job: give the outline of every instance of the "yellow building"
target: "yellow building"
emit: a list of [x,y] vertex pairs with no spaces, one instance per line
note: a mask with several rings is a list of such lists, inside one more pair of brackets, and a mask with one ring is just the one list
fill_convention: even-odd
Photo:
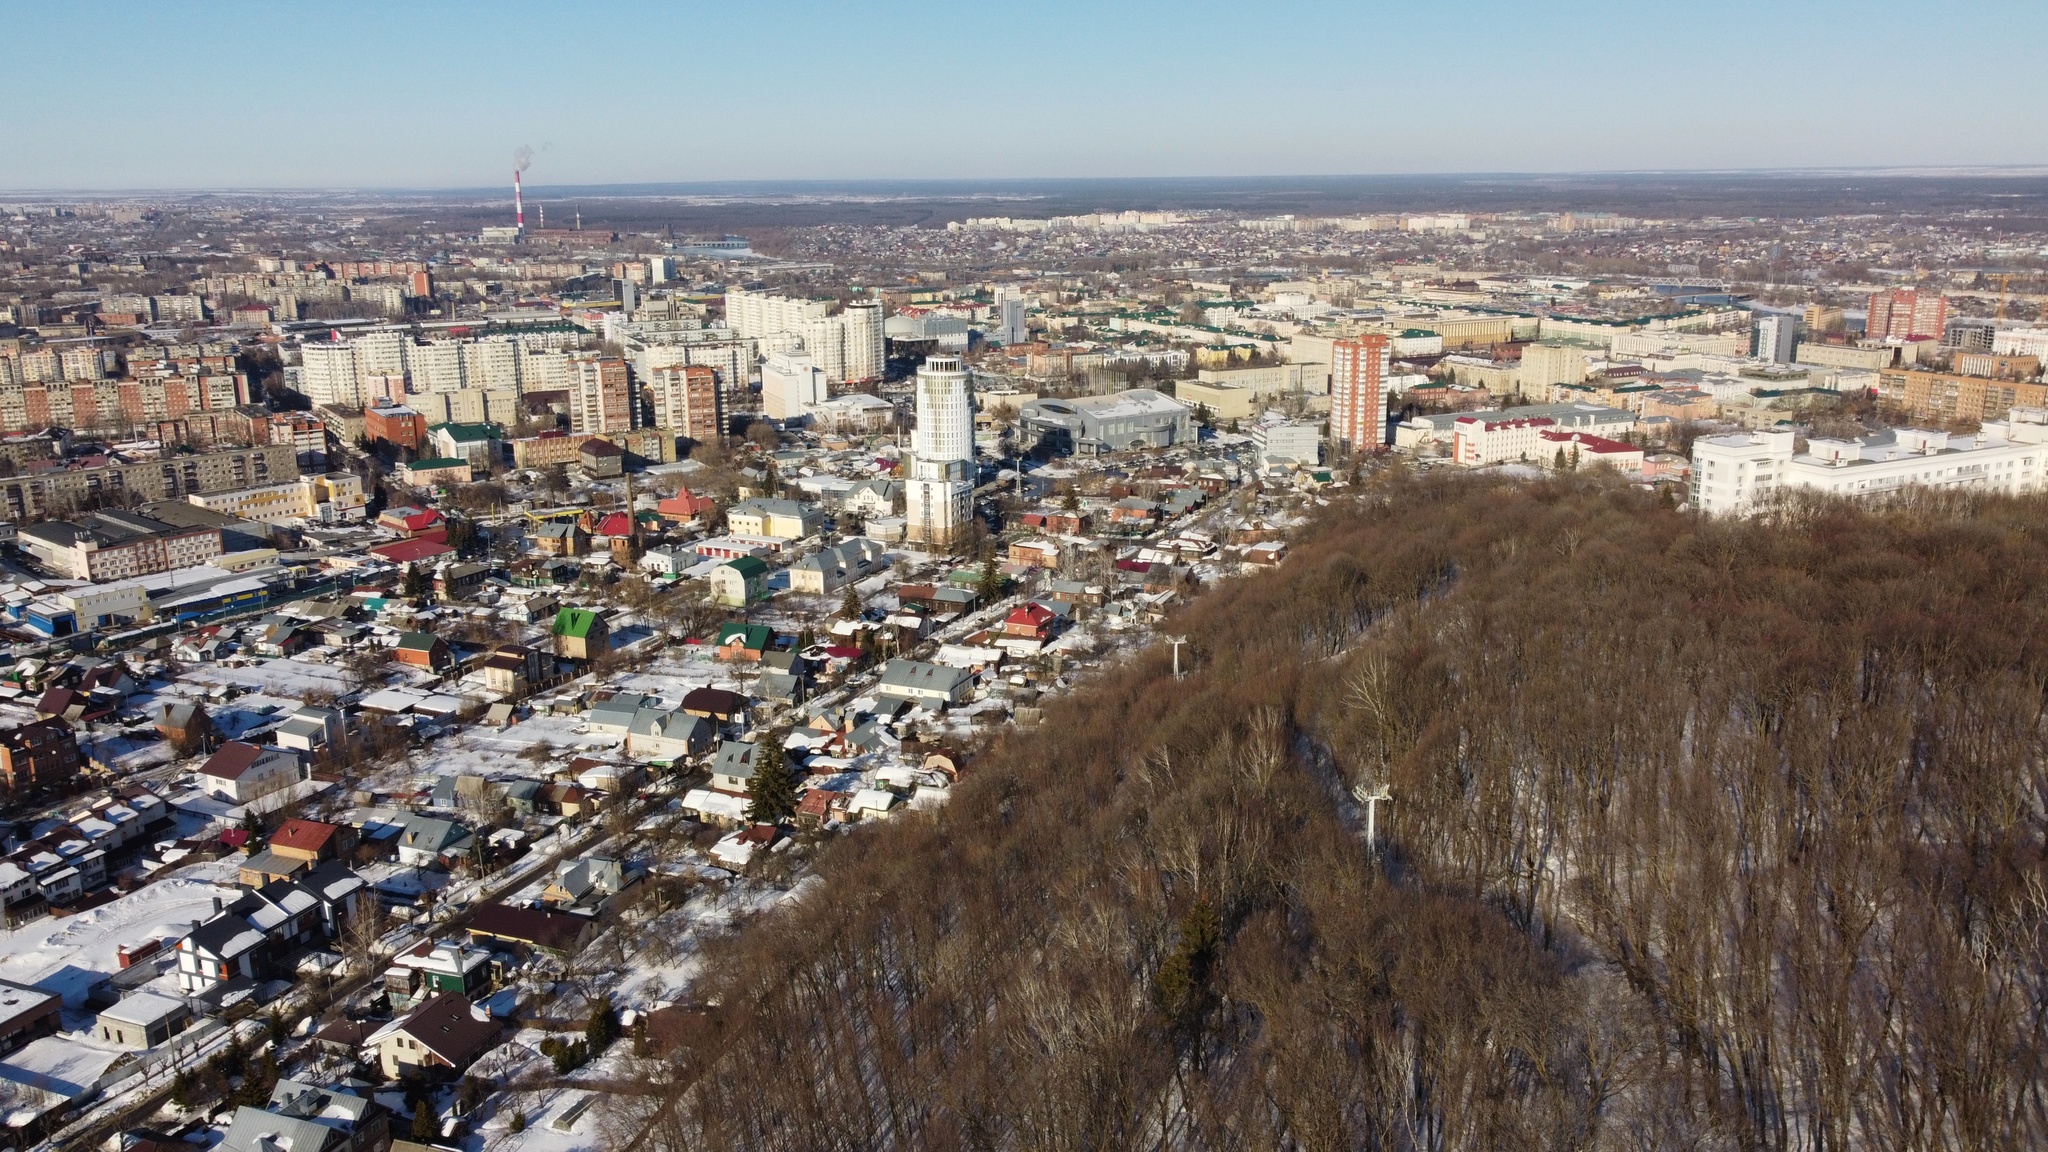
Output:
[[1175,398],[1185,404],[1206,409],[1212,418],[1218,420],[1247,420],[1262,410],[1260,394],[1253,389],[1234,385],[1196,381],[1178,381],[1175,385]]

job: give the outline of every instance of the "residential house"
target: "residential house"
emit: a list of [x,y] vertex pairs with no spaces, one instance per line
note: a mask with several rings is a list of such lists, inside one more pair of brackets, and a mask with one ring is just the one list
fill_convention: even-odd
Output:
[[[380,1152],[392,1146],[389,1110],[370,1099],[349,1090],[282,1078],[277,1081],[265,1108],[240,1106],[215,1152]],[[174,1149],[184,1141],[168,1145]]]
[[902,659],[897,659],[886,665],[876,695],[901,699],[928,706],[942,706],[963,702],[973,681],[973,674],[966,669]]
[[1040,641],[1051,639],[1059,619],[1058,615],[1046,605],[1037,603],[1028,603],[1008,612],[1002,627],[1003,634],[1007,636]]
[[95,1038],[103,1043],[126,1049],[145,1050],[165,1044],[187,1027],[193,1014],[183,999],[152,992],[139,990],[100,1012],[96,1018],[93,1031]]
[[721,660],[743,662],[757,662],[768,649],[775,634],[765,625],[730,622],[721,627],[715,643],[716,656]]
[[582,442],[578,448],[578,464],[585,473],[594,478],[608,478],[622,476],[626,457],[622,448],[608,440],[593,437]]
[[763,536],[789,540],[802,539],[816,534],[823,525],[823,516],[818,510],[787,499],[771,498],[755,498],[737,503],[727,512],[727,527],[730,532],[743,536]]
[[399,863],[414,866],[432,866],[449,864],[465,855],[474,843],[474,833],[457,822],[410,813],[405,819],[397,841],[397,854]]
[[708,578],[713,602],[728,607],[744,608],[767,597],[766,583],[769,572],[767,565],[757,558],[746,556],[730,560],[713,569]]
[[187,700],[162,704],[158,714],[156,729],[161,737],[172,744],[175,749],[203,749],[215,740],[215,731],[209,715],[201,705]]
[[397,533],[405,539],[420,539],[446,544],[446,520],[436,511],[410,506],[401,506],[387,509],[377,518],[376,525]]
[[1008,560],[1010,564],[1045,569],[1058,569],[1061,561],[1061,548],[1054,542],[1041,537],[1013,542],[1008,548]]
[[454,663],[453,653],[446,641],[431,633],[419,632],[408,632],[402,634],[393,650],[393,659],[398,663],[413,667],[425,668],[437,673],[447,671]]
[[644,708],[634,719],[627,735],[625,746],[628,754],[652,759],[673,761],[701,755],[709,749],[714,738],[713,725],[706,719],[679,711],[670,712]]
[[638,562],[640,569],[656,577],[679,576],[695,565],[699,558],[692,553],[678,548],[653,548],[643,554]]
[[645,879],[645,871],[616,858],[588,857],[580,860],[559,862],[553,879],[543,893],[542,900],[564,910],[580,906],[601,912],[610,900]]
[[885,478],[875,478],[860,482],[847,492],[840,503],[842,508],[866,518],[886,517],[895,515],[904,498],[905,485],[902,481]]
[[726,690],[707,686],[693,690],[684,696],[681,710],[690,715],[704,718],[722,725],[745,721],[752,705],[746,696]]
[[857,581],[889,567],[883,548],[878,542],[860,537],[854,537],[800,559],[789,567],[790,588],[794,591],[821,595],[835,592],[848,583]]
[[544,786],[540,795],[540,806],[549,813],[571,819],[582,819],[595,815],[602,807],[602,797],[575,782],[554,782]]
[[708,497],[694,495],[685,488],[679,490],[675,495],[661,500],[657,505],[657,510],[665,522],[676,524],[686,523],[709,515],[716,510],[716,502]]
[[303,862],[309,866],[327,861],[345,861],[353,850],[355,841],[355,830],[349,826],[299,818],[288,819],[272,834],[266,847],[268,851],[283,857]]
[[346,721],[342,712],[335,708],[307,705],[299,708],[275,732],[277,746],[296,751],[311,764],[322,764],[342,749]]
[[489,903],[476,908],[468,925],[472,942],[488,948],[507,946],[564,957],[579,951],[596,933],[598,924],[595,918],[570,913]]
[[406,970],[414,975],[427,995],[452,992],[472,1001],[487,991],[491,983],[491,959],[489,950],[455,943],[437,943],[426,941],[393,959],[393,968]]
[[621,693],[593,704],[583,715],[583,724],[594,732],[615,735],[623,735],[629,732],[637,715],[659,702],[658,698],[634,693]]
[[518,645],[501,645],[484,662],[483,669],[486,689],[510,698],[520,698],[547,679],[543,656],[538,650]]
[[501,1028],[485,1009],[474,1006],[462,993],[441,992],[425,1000],[411,1012],[372,1034],[365,1046],[365,1055],[372,1056],[386,1077],[393,1079],[444,1079],[458,1076],[501,1041]]
[[573,521],[557,520],[542,524],[530,536],[534,549],[546,555],[560,557],[578,557],[588,553],[590,545],[590,535],[578,524]]
[[728,740],[721,743],[710,767],[710,784],[713,789],[724,792],[743,795],[749,793],[760,746],[754,743]]
[[231,741],[224,745],[209,758],[199,771],[200,785],[207,793],[236,804],[244,804],[292,786],[305,778],[305,771],[298,753],[288,748],[255,745],[240,741]]
[[597,610],[582,608],[561,608],[557,615],[552,630],[556,645],[556,654],[561,658],[587,662],[610,654],[610,643],[608,622],[604,614]]
[[75,776],[81,766],[82,758],[71,726],[61,719],[49,718],[26,723],[0,732],[0,771],[10,792],[18,794],[30,789],[64,782]]
[[446,563],[436,570],[433,580],[433,587],[436,598],[443,601],[466,601],[474,598],[484,587],[489,568],[481,563]]

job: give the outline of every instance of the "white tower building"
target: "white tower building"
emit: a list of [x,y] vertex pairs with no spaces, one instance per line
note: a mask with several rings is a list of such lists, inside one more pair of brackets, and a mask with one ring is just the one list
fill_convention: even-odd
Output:
[[910,541],[942,546],[953,544],[972,516],[973,416],[969,375],[958,357],[933,356],[919,370],[915,387],[916,424],[906,490],[906,536]]
[[828,395],[826,372],[805,352],[775,352],[762,365],[762,403],[765,414],[771,419],[786,420],[803,418],[811,407],[824,403]]

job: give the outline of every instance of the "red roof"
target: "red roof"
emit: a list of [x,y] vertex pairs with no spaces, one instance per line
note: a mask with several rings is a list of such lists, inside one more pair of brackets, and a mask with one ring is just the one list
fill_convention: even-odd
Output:
[[631,535],[633,528],[632,519],[625,512],[612,512],[599,520],[595,534],[614,537]]
[[271,838],[271,846],[318,853],[340,830],[338,826],[321,822],[295,818],[285,822]]
[[423,539],[414,539],[395,542],[370,548],[370,553],[400,564],[410,563],[452,553],[453,549],[442,543]]
[[1569,443],[1578,445],[1592,452],[1604,453],[1641,451],[1635,446],[1591,434],[1559,431],[1545,431],[1538,434],[1543,440],[1562,444]]
[[1031,603],[1019,607],[1011,611],[1006,618],[1006,624],[1024,624],[1035,628],[1042,626],[1053,619],[1054,613],[1042,605]]

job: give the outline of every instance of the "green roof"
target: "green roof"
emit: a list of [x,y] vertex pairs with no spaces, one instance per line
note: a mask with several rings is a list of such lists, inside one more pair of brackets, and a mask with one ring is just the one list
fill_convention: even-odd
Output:
[[435,425],[429,429],[429,433],[446,432],[449,437],[459,442],[483,442],[499,438],[501,433],[495,425],[487,423],[443,423]]
[[750,651],[765,651],[772,638],[772,631],[765,625],[733,622],[722,626],[717,638],[717,645],[723,647],[735,636],[741,637],[743,646]]
[[563,608],[558,613],[552,630],[554,635],[587,639],[598,622],[599,616],[594,610],[578,608]]
[[398,643],[397,647],[401,649],[420,651],[430,650],[439,638],[433,634],[420,632],[409,632],[402,635]]
[[768,565],[757,557],[746,556],[732,559],[727,562],[725,566],[730,567],[740,572],[744,578],[751,579],[762,577],[768,573]]

